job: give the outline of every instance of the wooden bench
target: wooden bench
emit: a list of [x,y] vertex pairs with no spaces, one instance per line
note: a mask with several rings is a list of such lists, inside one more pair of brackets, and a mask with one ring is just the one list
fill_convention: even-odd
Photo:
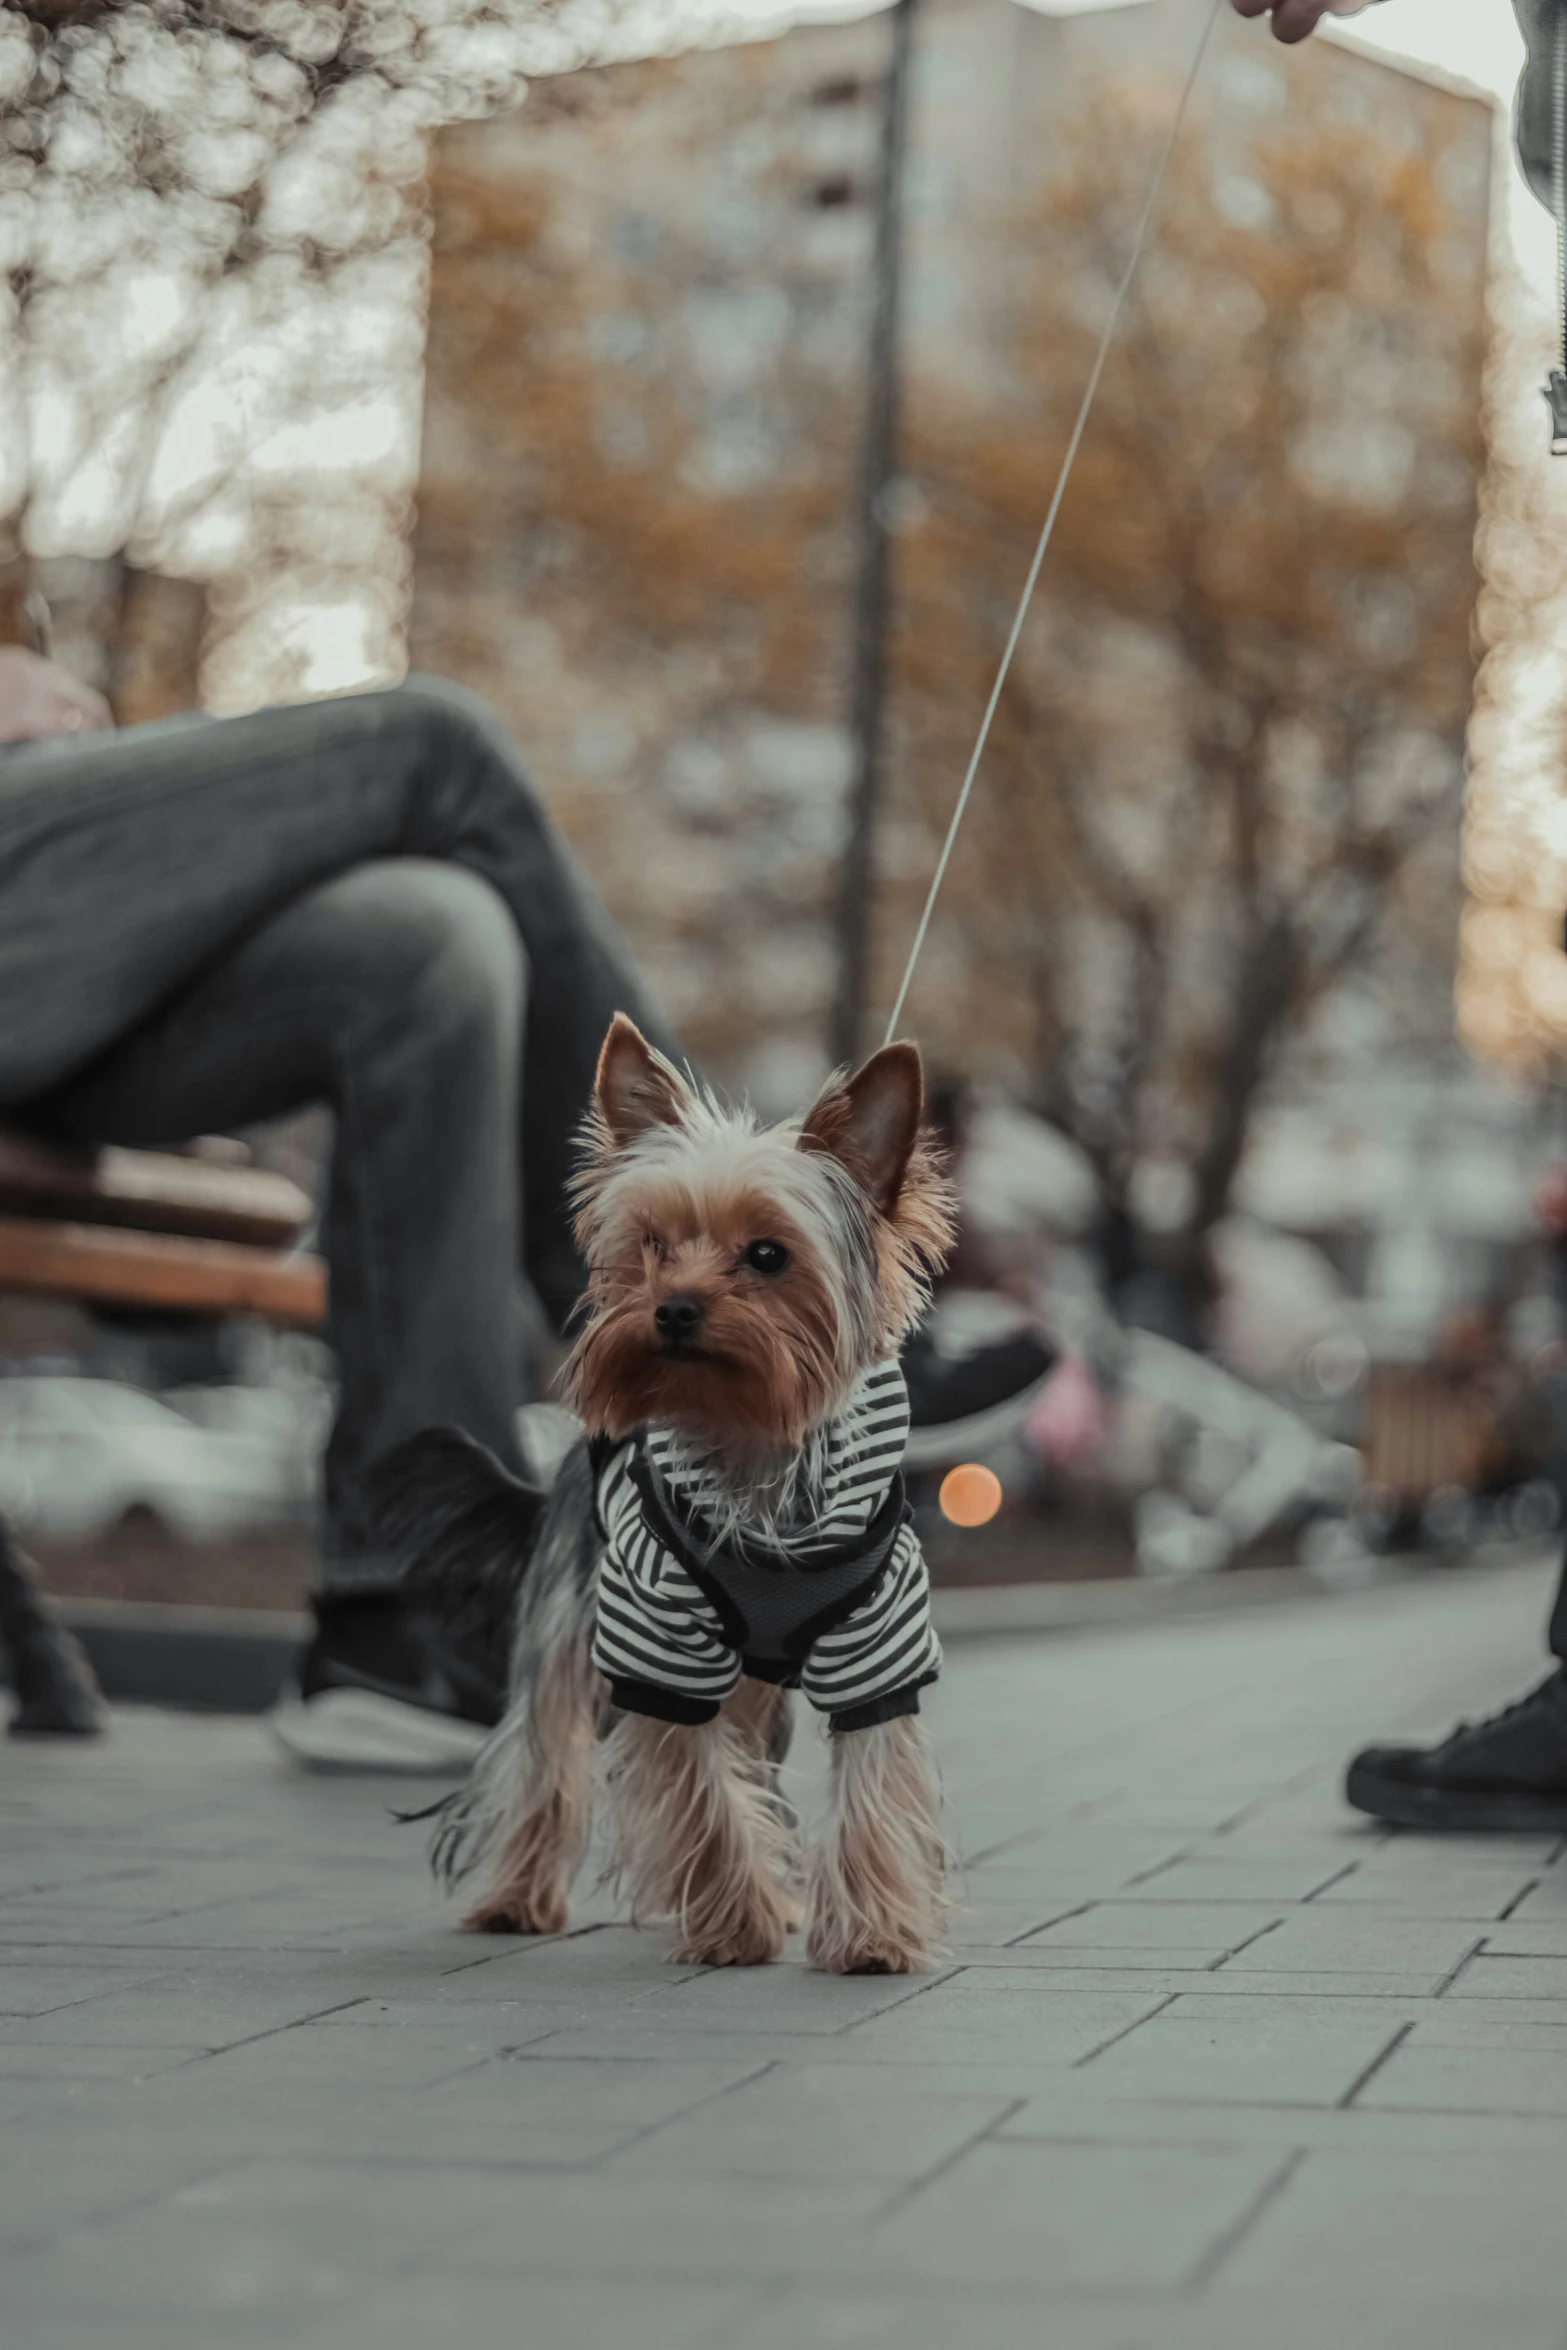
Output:
[[326,1316],[326,1277],[321,1260],[296,1248],[313,1210],[308,1196],[285,1176],[211,1157],[118,1149],[66,1152],[10,1130],[0,1130],[0,1289],[202,1315],[249,1314],[286,1327],[317,1328]]
[[[0,1130],[0,1291],[201,1316],[249,1315],[286,1327],[317,1329],[325,1319],[328,1286],[323,1262],[297,1246],[313,1212],[309,1196],[285,1177],[246,1165],[222,1146],[194,1145],[189,1153],[61,1149],[12,1130]],[[81,1648],[55,1620],[22,1555],[0,1525],[0,1637],[19,1706],[9,1726],[13,1734],[91,1735],[103,1725],[102,1704]]]

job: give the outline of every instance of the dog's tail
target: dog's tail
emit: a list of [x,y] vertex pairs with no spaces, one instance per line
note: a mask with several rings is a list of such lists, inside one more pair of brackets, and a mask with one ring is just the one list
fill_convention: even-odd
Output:
[[456,1427],[429,1429],[403,1442],[380,1461],[370,1479],[373,1542],[396,1568],[401,1587],[442,1620],[453,1635],[502,1661],[510,1654],[519,1598],[549,1495],[508,1470],[495,1455]]
[[572,1448],[547,1493],[514,1477],[483,1447],[455,1430],[433,1430],[408,1441],[383,1461],[375,1479],[376,1538],[400,1568],[407,1587],[452,1625],[511,1660],[507,1712],[475,1759],[466,1782],[444,1801],[415,1816],[436,1820],[430,1851],[431,1870],[448,1890],[477,1870],[503,1839],[523,1770],[540,1660],[568,1643],[582,1644],[590,1636],[598,1555],[590,1449],[585,1441]]

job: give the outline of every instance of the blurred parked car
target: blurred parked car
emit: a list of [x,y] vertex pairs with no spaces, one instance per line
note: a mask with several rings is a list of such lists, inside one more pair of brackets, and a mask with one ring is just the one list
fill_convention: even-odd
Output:
[[197,1425],[154,1397],[107,1381],[60,1375],[0,1380],[0,1514],[38,1536],[71,1541],[119,1523],[146,1520],[188,1541],[220,1541],[252,1529],[298,1518],[310,1502],[314,1467],[297,1442],[271,1434]]

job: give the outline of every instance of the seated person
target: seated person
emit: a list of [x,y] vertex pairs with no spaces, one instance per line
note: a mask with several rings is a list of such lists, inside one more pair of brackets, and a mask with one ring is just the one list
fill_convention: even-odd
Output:
[[[516,1410],[537,1392],[521,1283],[559,1330],[582,1282],[564,1201],[574,1138],[611,1014],[624,1009],[663,1051],[680,1054],[611,922],[547,817],[499,721],[470,693],[433,680],[224,720],[183,718],[115,732],[107,705],[56,666],[16,647],[0,648],[0,1117],[63,1142],[160,1146],[328,1103],[336,1125],[322,1229],[341,1400],[327,1452],[318,1624],[275,1727],[302,1760],[394,1766],[463,1762],[500,1711],[506,1661],[405,1602],[372,1540],[365,1479],[384,1452],[426,1426],[458,1425],[517,1467]],[[1049,1353],[1032,1341],[952,1364],[918,1345],[908,1364],[914,1424],[935,1434],[1037,1384]]]

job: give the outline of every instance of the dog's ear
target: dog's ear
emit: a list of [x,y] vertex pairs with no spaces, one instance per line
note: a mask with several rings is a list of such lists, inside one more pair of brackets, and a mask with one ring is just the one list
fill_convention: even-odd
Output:
[[916,1045],[900,1042],[881,1048],[851,1079],[831,1079],[805,1119],[800,1138],[801,1148],[829,1153],[846,1166],[884,1217],[893,1215],[920,1131],[924,1097],[921,1057]]
[[673,1065],[650,1046],[632,1021],[622,1013],[615,1014],[599,1056],[594,1089],[595,1104],[614,1148],[624,1148],[655,1126],[679,1124],[691,1100],[689,1089]]

